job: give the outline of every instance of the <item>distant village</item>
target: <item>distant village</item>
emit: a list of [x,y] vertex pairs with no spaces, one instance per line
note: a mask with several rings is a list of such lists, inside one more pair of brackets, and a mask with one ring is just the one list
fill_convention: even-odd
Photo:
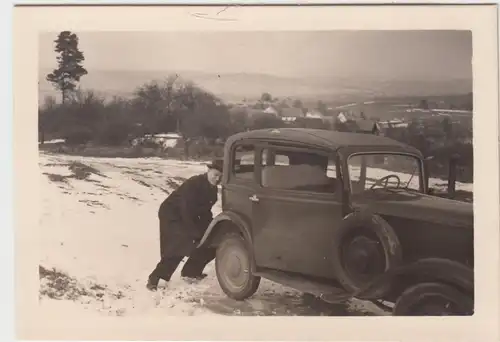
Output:
[[[422,135],[435,147],[443,146],[449,137],[447,131],[453,131],[453,140],[466,144],[472,144],[472,110],[439,108],[439,103],[429,104],[425,101],[417,104],[398,104],[378,103],[371,101],[341,105],[333,107],[325,104],[321,101],[314,103],[304,103],[300,100],[290,98],[282,100],[273,99],[265,92],[260,100],[249,101],[245,99],[240,102],[226,104],[232,117],[237,116],[244,118],[247,123],[247,127],[257,128],[256,121],[262,121],[261,128],[288,127],[300,127],[382,135],[399,140],[406,140],[405,135]],[[133,145],[140,144],[146,140],[152,140],[166,147],[174,147],[181,136],[175,132],[171,132],[135,139]],[[390,119],[383,119],[378,116],[390,116]]]
[[[333,130],[375,134],[389,136],[396,138],[400,135],[404,135],[406,131],[411,130],[416,134],[420,133],[439,145],[444,130],[452,130],[454,134],[454,139],[467,144],[472,143],[472,110],[460,109],[439,108],[446,106],[445,102],[430,103],[424,99],[417,104],[379,103],[372,101],[346,104],[332,107],[322,102],[304,104],[301,100],[286,99],[282,100],[271,99],[270,95],[265,93],[260,100],[252,102],[244,101],[239,103],[229,104],[231,115],[245,115],[250,122],[266,118],[278,119],[288,126],[329,129]],[[385,115],[386,119],[380,117]]]

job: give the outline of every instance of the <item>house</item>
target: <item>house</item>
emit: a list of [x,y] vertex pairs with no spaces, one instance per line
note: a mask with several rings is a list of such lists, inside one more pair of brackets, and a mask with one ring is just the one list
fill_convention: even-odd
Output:
[[131,142],[131,146],[139,146],[151,143],[155,144],[162,147],[163,149],[176,147],[179,141],[182,140],[182,136],[176,133],[162,133],[154,135],[147,134],[142,137],[133,139]]
[[261,116],[270,115],[265,113],[264,112],[264,111],[260,109],[250,108],[246,108],[246,113],[249,118],[256,118]]
[[344,131],[355,133],[373,134],[378,135],[382,132],[377,122],[372,120],[351,120],[351,119],[344,121],[339,120],[341,126],[341,130]]
[[323,119],[324,115],[319,111],[315,109],[308,111],[305,116],[308,118]]
[[301,108],[297,108],[291,107],[293,108],[283,108],[281,112],[281,116],[283,121],[288,122],[292,122],[296,121],[297,118],[302,118],[306,116]]
[[297,117],[282,117],[282,121],[286,123],[295,123],[297,121]]
[[385,128],[389,127],[389,126],[393,128],[407,128],[409,125],[409,123],[399,119],[394,119],[392,120],[384,121],[380,121],[379,124],[380,127]]
[[354,121],[355,125],[355,132],[358,133],[363,133],[374,134],[379,135],[381,131],[379,126],[377,122],[373,120],[356,120],[358,121]]
[[[379,121],[378,124],[379,130],[379,134],[382,135],[387,136],[394,139],[401,139],[407,134],[410,129],[409,127],[410,123],[399,119],[392,119],[394,120],[383,121]],[[420,128],[416,125],[413,126],[419,129],[424,129]]]
[[357,121],[358,119],[354,113],[350,111],[342,111],[337,114],[337,119],[341,122],[353,121]]
[[278,115],[278,113],[277,109],[272,106],[268,106],[263,112],[267,114]]
[[299,118],[303,118],[306,116],[301,108],[296,108],[292,107],[290,108],[282,108],[281,113],[282,121],[288,124],[296,123]]
[[247,122],[249,125],[253,125],[259,120],[265,118],[270,118],[275,120],[279,120],[279,119],[278,115],[266,112],[263,110],[250,108],[246,110],[247,116]]
[[303,111],[303,109],[299,108],[292,107],[290,108],[283,108],[282,111],[281,116],[284,117],[293,117],[297,118],[300,117],[304,117],[305,115]]

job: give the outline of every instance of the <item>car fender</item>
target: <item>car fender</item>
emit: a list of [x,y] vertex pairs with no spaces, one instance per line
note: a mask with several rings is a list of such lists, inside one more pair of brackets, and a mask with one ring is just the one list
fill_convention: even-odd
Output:
[[419,281],[440,281],[456,287],[465,292],[472,294],[474,293],[474,270],[467,266],[456,261],[442,258],[424,258],[402,267],[396,272],[396,276],[406,276],[413,277]]
[[[394,285],[401,287],[401,285],[410,286],[420,282],[442,282],[451,285],[464,292],[473,295],[474,293],[474,272],[472,268],[452,260],[441,258],[424,258],[395,268],[390,270],[378,277],[366,287],[356,292],[353,296],[358,298],[363,299],[375,289],[389,283],[394,283]],[[412,280],[398,285],[398,278],[401,279],[401,277]],[[396,291],[401,292],[407,288],[401,288]]]
[[247,219],[246,219],[239,214],[232,211],[224,211],[219,214],[212,220],[202,238],[197,246],[198,248],[209,242],[211,237],[218,232],[216,228],[220,223],[225,222],[229,222],[233,223],[235,227],[239,230],[247,242],[252,246],[252,240],[250,232],[250,224]]

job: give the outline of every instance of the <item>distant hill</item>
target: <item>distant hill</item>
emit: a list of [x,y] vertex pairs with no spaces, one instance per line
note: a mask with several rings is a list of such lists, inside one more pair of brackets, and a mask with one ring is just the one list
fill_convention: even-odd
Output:
[[[263,92],[269,92],[275,97],[297,97],[308,100],[329,99],[333,98],[359,100],[381,96],[417,96],[459,94],[472,92],[472,80],[467,79],[445,80],[440,81],[377,79],[373,78],[323,77],[293,78],[262,74],[244,73],[233,73],[221,74],[193,71],[182,71],[177,73],[183,78],[190,80],[227,101],[240,101],[244,98],[251,99],[259,98]],[[164,71],[96,70],[89,70],[89,74],[82,78],[81,85],[83,89],[92,89],[108,97],[115,95],[129,97],[138,86],[154,79],[162,79],[175,72]],[[45,79],[45,75],[52,71],[49,69],[41,69],[39,80],[39,95],[42,102],[45,95],[57,95],[52,87]]]

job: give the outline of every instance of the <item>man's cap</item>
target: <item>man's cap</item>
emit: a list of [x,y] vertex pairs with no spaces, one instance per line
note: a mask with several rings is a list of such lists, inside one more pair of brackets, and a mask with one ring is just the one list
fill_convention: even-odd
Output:
[[207,166],[209,169],[213,169],[217,170],[222,173],[223,171],[223,160],[220,158],[216,159],[213,159],[211,163],[207,164]]

